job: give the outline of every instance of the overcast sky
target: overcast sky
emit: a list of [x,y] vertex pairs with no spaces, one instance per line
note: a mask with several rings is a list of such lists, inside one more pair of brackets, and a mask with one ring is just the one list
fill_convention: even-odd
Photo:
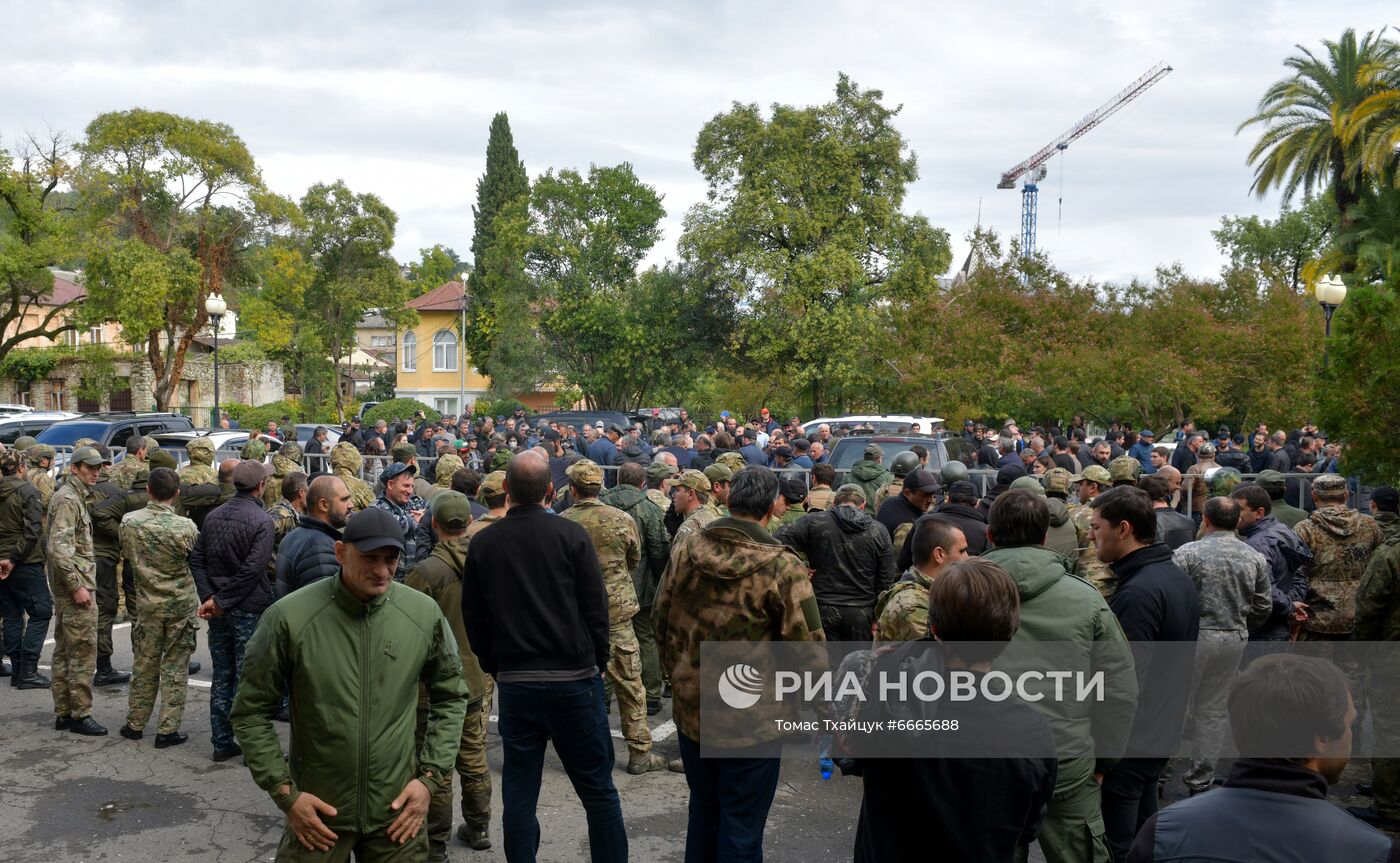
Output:
[[418,248],[442,242],[467,255],[474,197],[492,114],[506,110],[528,171],[628,162],[663,194],[668,215],[657,259],[672,255],[685,210],[705,194],[690,155],[699,127],[734,102],[813,104],[830,100],[839,70],[905,107],[895,122],[918,157],[920,171],[905,204],[949,231],[959,263],[980,208],[982,221],[1008,237],[1019,232],[1020,193],[995,189],[999,174],[1044,145],[1161,59],[1176,70],[1140,99],[1072,146],[1041,185],[1040,245],[1071,275],[1122,281],[1176,260],[1198,275],[1217,273],[1221,260],[1208,233],[1224,214],[1276,214],[1279,201],[1247,194],[1252,172],[1244,160],[1252,138],[1234,134],[1297,42],[1313,47],[1349,27],[1379,28],[1395,8],[1378,2],[1125,3],[735,2],[602,3],[330,2],[245,0],[237,4],[57,0],[10,6],[0,68],[0,130],[7,141],[25,129],[59,128],[78,133],[96,113],[138,106],[226,122],[246,141],[273,190],[298,198],[312,182],[344,179],[353,190],[375,192],[399,213],[396,256],[415,260]]

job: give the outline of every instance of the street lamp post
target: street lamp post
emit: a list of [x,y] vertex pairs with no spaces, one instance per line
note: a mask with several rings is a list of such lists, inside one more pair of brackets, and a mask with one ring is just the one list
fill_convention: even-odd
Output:
[[457,413],[460,425],[460,418],[465,412],[465,373],[467,356],[465,344],[466,326],[467,292],[468,272],[459,273],[463,292],[461,302],[461,323],[459,335],[460,345],[459,372],[460,376],[459,391],[459,401]]
[[220,402],[219,393],[218,349],[221,318],[227,309],[227,304],[219,294],[215,293],[210,295],[206,300],[205,305],[206,312],[212,323],[214,338],[213,369],[214,397],[214,404],[211,411],[211,428],[216,429],[220,427],[219,406]]
[[1315,296],[1324,312],[1324,369],[1329,366],[1328,345],[1331,322],[1335,310],[1344,302],[1347,292],[1347,288],[1340,278],[1334,275],[1328,275],[1318,281],[1315,287]]

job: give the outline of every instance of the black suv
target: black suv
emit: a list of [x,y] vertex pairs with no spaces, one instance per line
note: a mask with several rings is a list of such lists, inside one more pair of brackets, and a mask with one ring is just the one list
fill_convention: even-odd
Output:
[[92,438],[100,444],[115,448],[122,448],[133,435],[147,436],[163,432],[192,430],[193,424],[189,417],[176,413],[147,413],[111,412],[85,414],[80,417],[55,423],[38,435],[37,442],[58,447],[71,447],[75,441],[81,438]]

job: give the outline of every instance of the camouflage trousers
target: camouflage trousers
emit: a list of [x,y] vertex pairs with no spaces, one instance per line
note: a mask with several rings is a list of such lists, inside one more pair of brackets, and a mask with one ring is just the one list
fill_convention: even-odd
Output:
[[640,648],[630,619],[613,624],[610,628],[610,656],[604,676],[617,698],[623,736],[632,755],[650,752],[652,742],[646,711],[646,693],[641,680]]
[[[486,693],[480,698],[472,701],[464,718],[461,739],[455,766],[461,788],[460,815],[470,829],[486,829],[490,823],[492,788],[486,753],[487,726],[493,701],[494,689],[488,676]],[[443,788],[432,796],[427,817],[427,830],[430,850],[434,852],[446,848],[451,836],[454,821],[451,783],[447,782]],[[425,734],[428,709],[425,690],[419,693],[417,739],[420,747]]]
[[1193,683],[1190,711],[1194,725],[1191,733],[1192,763],[1182,778],[1186,785],[1198,791],[1208,789],[1214,780],[1216,760],[1219,756],[1228,723],[1227,700],[1230,687],[1237,673],[1248,642],[1245,633],[1220,630],[1201,630],[1197,641],[1193,667]]
[[158,734],[172,734],[179,730],[186,702],[189,657],[194,651],[198,626],[193,614],[179,618],[163,618],[153,615],[139,615],[132,628],[133,662],[128,702],[127,725],[133,729],[144,730],[154,709],[157,692],[162,702],[157,727]]
[[1331,648],[1332,644],[1351,641],[1350,633],[1333,634],[1313,632],[1305,628],[1299,633],[1298,641],[1320,642],[1310,650],[1310,655],[1326,659],[1338,667],[1346,676],[1357,717],[1352,725],[1353,735],[1352,749],[1355,756],[1360,750],[1362,738],[1363,721],[1367,711],[1367,671],[1354,650],[1339,655]]
[[61,586],[54,596],[55,643],[52,658],[52,693],[55,716],[80,719],[90,715],[92,706],[92,684],[96,669],[97,649],[97,605],[93,600],[85,607],[78,606]]
[[[1376,685],[1370,687],[1373,731],[1375,736],[1374,751],[1383,754],[1394,754],[1400,751],[1400,693],[1400,684],[1400,680],[1388,675],[1374,681]],[[1400,820],[1400,758],[1393,757],[1385,758],[1372,757],[1371,762],[1373,777],[1374,807],[1381,815],[1389,819]]]
[[213,677],[210,700],[211,741],[215,750],[231,751],[236,743],[229,716],[243,667],[245,648],[256,628],[261,615],[231,610],[210,619],[207,634],[213,669]]
[[641,607],[630,623],[638,644],[641,667],[641,677],[648,700],[656,700],[661,698],[663,681],[659,654],[656,643],[654,627],[652,621],[652,606]]

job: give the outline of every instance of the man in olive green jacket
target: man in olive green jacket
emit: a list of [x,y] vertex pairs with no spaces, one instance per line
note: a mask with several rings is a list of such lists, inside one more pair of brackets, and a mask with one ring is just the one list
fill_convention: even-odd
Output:
[[[402,528],[387,511],[371,507],[352,516],[335,551],[342,572],[287,595],[267,609],[247,647],[242,676],[230,719],[253,777],[287,816],[277,860],[347,860],[353,851],[358,860],[401,861],[426,859],[428,834],[422,830],[432,794],[449,781],[458,749],[468,696],[456,642],[440,609],[430,597],[392,581],[403,546]],[[284,686],[290,691],[291,769],[271,720],[280,703]],[[415,710],[420,682],[427,690],[429,709],[422,748],[415,746]]]

